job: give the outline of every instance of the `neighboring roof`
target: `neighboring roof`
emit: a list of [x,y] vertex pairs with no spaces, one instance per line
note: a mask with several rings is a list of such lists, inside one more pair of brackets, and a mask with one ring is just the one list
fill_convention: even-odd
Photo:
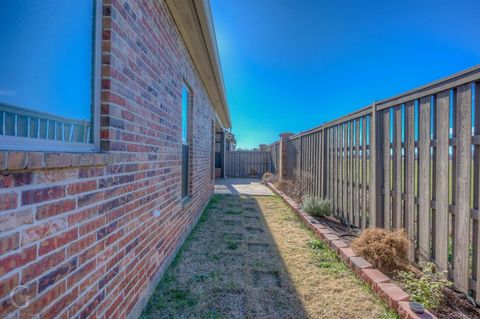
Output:
[[213,24],[209,0],[165,0],[168,6],[184,40],[188,50],[198,71],[223,127],[226,128],[231,128],[231,122],[229,109],[227,103],[223,78],[218,51],[215,32]]

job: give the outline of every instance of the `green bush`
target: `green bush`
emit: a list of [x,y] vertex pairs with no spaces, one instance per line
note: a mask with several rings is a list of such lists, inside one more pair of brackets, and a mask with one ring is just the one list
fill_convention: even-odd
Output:
[[332,209],[330,201],[321,198],[316,196],[306,195],[303,199],[302,209],[307,213],[311,215],[316,217],[320,217],[327,216],[331,214]]
[[416,274],[412,272],[404,271],[399,272],[396,279],[401,286],[409,293],[413,301],[423,304],[424,307],[428,309],[436,309],[440,304],[443,298],[443,290],[452,284],[445,277],[443,273],[436,271],[434,263],[425,263],[421,265],[423,268],[421,274]]

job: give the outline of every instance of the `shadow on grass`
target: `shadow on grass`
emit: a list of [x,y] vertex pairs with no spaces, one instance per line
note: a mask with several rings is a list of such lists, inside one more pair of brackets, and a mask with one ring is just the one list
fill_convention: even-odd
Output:
[[143,312],[140,318],[307,318],[306,314],[270,232],[266,226],[265,220],[254,197],[240,196],[215,196],[201,217],[199,223],[192,232],[162,279]]
[[252,197],[248,196],[215,196],[201,217],[199,222],[162,279],[143,312],[141,318],[330,318],[396,318],[395,314],[390,310],[360,282],[331,249],[316,239],[312,232],[278,198],[271,196]]

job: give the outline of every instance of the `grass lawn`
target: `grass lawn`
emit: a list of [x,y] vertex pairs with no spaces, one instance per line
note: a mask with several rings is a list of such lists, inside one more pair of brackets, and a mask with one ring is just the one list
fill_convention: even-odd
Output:
[[337,258],[335,254],[312,234],[279,198],[271,196],[256,197],[236,196],[215,196],[203,215],[199,223],[187,240],[177,257],[165,274],[142,314],[141,318],[343,318],[397,318],[395,314],[390,310]]

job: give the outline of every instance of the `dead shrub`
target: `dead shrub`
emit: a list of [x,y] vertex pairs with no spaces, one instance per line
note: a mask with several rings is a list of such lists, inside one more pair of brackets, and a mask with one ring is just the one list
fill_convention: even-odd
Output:
[[291,189],[293,188],[293,184],[291,180],[286,179],[282,179],[282,180],[277,181],[276,186],[278,189],[285,193],[289,195],[291,194]]
[[296,169],[293,174],[292,178],[286,180],[282,180],[277,183],[277,187],[282,191],[288,195],[298,203],[302,204],[304,196],[307,194],[307,190],[312,187],[314,179],[312,175],[306,172],[301,173]]
[[410,269],[408,259],[408,251],[410,243],[407,237],[405,230],[401,229],[396,231],[390,231],[379,228],[375,228],[373,229],[366,229],[357,239],[352,242],[352,249],[359,255],[363,257],[377,268],[382,271],[390,275],[394,275],[398,271],[406,271]]
[[278,180],[278,176],[272,173],[268,172],[267,172],[263,174],[261,181],[264,184],[272,183],[276,183]]

